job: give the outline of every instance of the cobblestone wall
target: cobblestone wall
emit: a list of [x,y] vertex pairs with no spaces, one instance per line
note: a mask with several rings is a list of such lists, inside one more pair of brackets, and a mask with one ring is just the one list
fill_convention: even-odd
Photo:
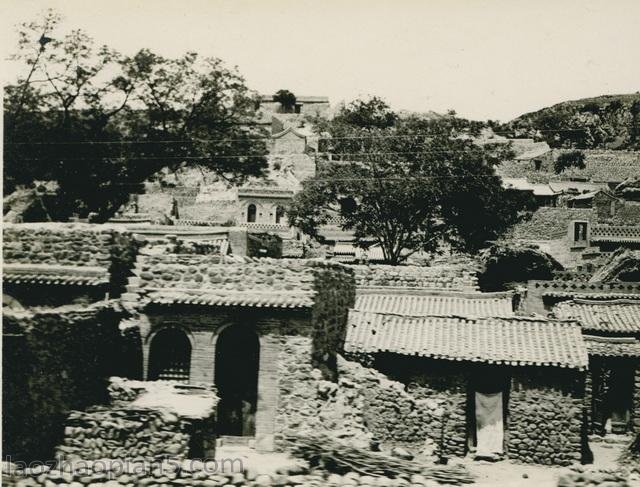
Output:
[[636,363],[635,367],[634,376],[633,404],[632,417],[632,423],[633,431],[637,433],[640,432],[640,364]]
[[5,454],[23,460],[51,458],[53,448],[59,441],[63,432],[63,421],[68,411],[104,401],[107,397],[106,378],[119,372],[118,351],[119,342],[117,325],[120,315],[109,308],[64,307],[38,312],[3,313],[3,449]]
[[110,267],[111,261],[110,249],[113,239],[114,230],[108,226],[76,224],[51,223],[53,224],[30,224],[6,225],[3,231],[3,256],[5,263],[45,264],[54,265]]
[[583,440],[583,400],[579,374],[554,370],[555,385],[551,386],[550,372],[540,368],[535,370],[528,368],[514,372],[509,399],[507,449],[508,457],[527,463],[567,465],[581,460]]
[[360,287],[369,286],[423,287],[428,288],[447,289],[459,291],[470,291],[478,289],[476,272],[468,262],[462,262],[458,264],[440,265],[430,267],[416,266],[361,265],[350,266],[355,270],[356,285]]
[[409,357],[382,357],[377,365],[391,377],[407,384],[407,391],[418,400],[428,401],[431,410],[435,406],[440,412],[438,422],[433,421],[427,435],[437,440],[438,452],[443,456],[465,456],[467,449],[467,403],[468,371],[452,362]]
[[576,220],[581,220],[596,221],[596,212],[591,209],[558,208],[548,207],[540,207],[532,216],[529,220],[519,223],[513,228],[512,233],[513,238],[518,239],[546,240],[559,238],[563,238],[568,235],[568,227],[570,222]]
[[[131,381],[113,377],[109,386],[111,404],[92,407],[85,411],[72,411],[66,421],[64,442],[56,448],[56,457],[65,461],[82,460],[117,459],[128,461],[139,459],[154,461],[169,458],[180,460],[190,457],[202,456],[204,452],[201,433],[204,423],[211,429],[215,423],[214,414],[217,398],[213,391],[204,389],[177,389],[172,383],[159,381],[149,382]],[[184,411],[186,403],[191,403],[186,407],[188,415]]]
[[316,434],[323,432],[360,447],[369,448],[374,442],[387,451],[397,446],[402,446],[416,454],[431,455],[435,459],[442,451],[443,426],[446,413],[446,401],[437,397],[417,397],[402,383],[392,380],[374,369],[339,358],[338,363],[339,378],[337,382],[323,381],[321,372],[307,365],[312,353],[312,343],[302,337],[290,337],[283,340],[278,362],[280,395],[276,424],[276,443],[283,447],[283,439],[287,434],[308,432]]

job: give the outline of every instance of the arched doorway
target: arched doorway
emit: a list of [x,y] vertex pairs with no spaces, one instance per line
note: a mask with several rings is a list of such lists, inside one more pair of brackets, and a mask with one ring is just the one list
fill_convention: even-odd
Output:
[[191,344],[186,334],[183,330],[176,328],[168,328],[159,331],[152,339],[150,344],[148,378],[150,380],[171,380],[183,382],[189,382],[191,350]]
[[257,208],[255,204],[249,204],[247,207],[247,221],[248,223],[252,223],[256,222]]
[[226,327],[219,335],[216,344],[215,373],[215,382],[220,399],[218,406],[218,434],[222,435],[245,436],[253,436],[255,432],[255,418],[257,402],[257,393],[259,358],[259,342],[257,334],[249,327],[237,325]]

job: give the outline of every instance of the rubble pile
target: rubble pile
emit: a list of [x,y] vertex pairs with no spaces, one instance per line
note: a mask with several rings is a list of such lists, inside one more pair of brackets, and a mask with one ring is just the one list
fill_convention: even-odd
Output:
[[628,480],[628,476],[623,472],[610,469],[611,470],[602,469],[596,470],[587,468],[580,466],[574,466],[572,471],[561,476],[558,481],[558,487],[586,487],[595,486],[618,487],[627,487],[631,485]]
[[449,485],[456,485],[472,483],[473,479],[466,469],[460,465],[453,466],[433,465],[427,466],[423,464],[406,459],[396,458],[383,454],[349,446],[324,435],[300,435],[287,437],[292,449],[292,453],[305,459],[313,466],[319,465],[332,472],[341,473],[355,472],[366,476],[410,479],[412,475],[421,475],[424,479],[428,479]]

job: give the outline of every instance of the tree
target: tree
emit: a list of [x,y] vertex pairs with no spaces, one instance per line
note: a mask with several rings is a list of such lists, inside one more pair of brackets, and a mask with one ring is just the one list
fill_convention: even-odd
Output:
[[5,193],[19,186],[29,186],[36,180],[52,180],[58,183],[59,218],[64,219],[75,213],[85,216],[95,211],[102,220],[107,219],[150,175],[167,166],[174,168],[187,164],[204,166],[230,181],[241,181],[249,175],[260,175],[266,166],[264,132],[252,123],[256,99],[237,72],[228,69],[217,59],[199,59],[193,52],[177,59],[166,59],[145,50],[128,59],[106,46],[97,47],[86,33],[78,29],[66,34],[60,30],[60,17],[50,11],[39,21],[24,24],[19,27],[20,41],[14,59],[23,62],[25,73],[16,83],[5,88]]
[[557,159],[554,162],[554,170],[557,175],[564,171],[570,168],[574,167],[580,169],[585,169],[585,157],[583,152],[578,150],[566,152],[559,155]]
[[163,58],[144,48],[134,56],[123,60],[123,65],[127,81],[135,86],[133,100],[140,103],[143,109],[140,117],[131,124],[134,133],[142,133],[148,142],[140,153],[131,157],[152,157],[172,168],[188,165],[196,165],[208,169],[229,182],[242,184],[248,176],[260,176],[266,168],[266,144],[267,132],[255,123],[256,94],[250,91],[239,73],[226,67],[220,59],[207,57],[201,59],[194,51],[176,59]]
[[[304,189],[295,196],[288,213],[290,220],[306,232],[316,236],[319,226],[327,223],[331,216],[339,215],[343,222],[343,228],[353,230],[359,246],[365,247],[376,244],[381,247],[386,261],[397,265],[417,250],[434,251],[445,240],[458,249],[469,251],[476,250],[495,237],[517,219],[522,205],[513,193],[503,189],[499,178],[494,174],[493,165],[510,154],[504,145],[480,146],[473,143],[470,135],[477,132],[479,126],[475,123],[452,117],[426,119],[418,117],[396,118],[393,126],[383,128],[350,124],[338,114],[335,128],[330,121],[322,129],[334,136],[325,140],[326,150],[332,157],[320,165],[316,176],[302,183]],[[366,109],[362,116],[351,119],[361,121],[371,116]]]
[[273,100],[281,104],[285,112],[292,112],[296,104],[297,99],[295,95],[291,92],[289,90],[281,89],[273,96]]

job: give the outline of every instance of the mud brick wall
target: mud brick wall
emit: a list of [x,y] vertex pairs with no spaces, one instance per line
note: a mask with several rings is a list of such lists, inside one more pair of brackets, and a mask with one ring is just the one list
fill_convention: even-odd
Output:
[[527,463],[566,465],[581,461],[583,442],[583,409],[584,379],[583,374],[577,372],[537,368],[513,369],[512,385],[509,398],[507,426],[507,453],[509,458]]
[[391,286],[404,287],[420,287],[461,291],[472,291],[478,289],[476,272],[469,264],[460,264],[440,265],[431,267],[415,266],[362,265],[349,266],[355,270],[356,284],[359,287]]

